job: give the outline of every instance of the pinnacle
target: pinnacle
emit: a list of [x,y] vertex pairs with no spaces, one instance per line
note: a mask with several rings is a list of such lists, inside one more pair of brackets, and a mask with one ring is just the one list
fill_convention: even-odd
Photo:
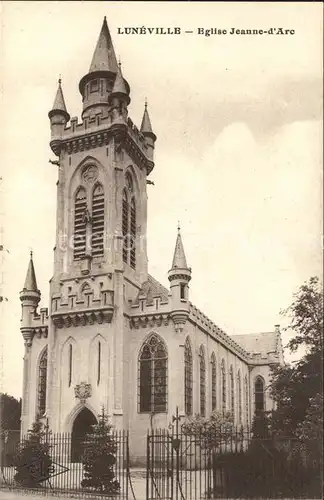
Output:
[[180,227],[178,225],[178,231],[175,248],[173,260],[172,265],[172,269],[179,268],[184,269],[188,269],[183,245],[180,231]]
[[58,87],[52,110],[59,111],[64,111],[66,114],[67,112],[63,92],[61,85],[61,78],[60,78],[58,83]]
[[24,289],[28,290],[29,291],[33,291],[38,292],[36,277],[33,261],[32,253],[31,251],[29,264],[28,268],[24,285]]
[[145,133],[154,135],[151,124],[147,108],[147,101],[145,101],[145,107],[142,120],[141,127],[140,129],[141,133],[145,134]]
[[63,92],[61,85],[61,76],[58,81],[58,87],[56,95],[53,106],[50,112],[49,113],[49,117],[52,118],[56,113],[60,113],[64,115],[67,121],[71,118],[66,108]]
[[128,95],[128,94],[124,78],[123,79],[121,68],[121,64],[119,63],[117,68],[117,72],[113,88],[112,93],[115,94],[123,94]]
[[113,46],[111,37],[107,23],[106,16],[104,19],[100,34],[97,43],[93,56],[89,71],[89,73],[100,71],[109,71],[117,73],[118,67],[115,52]]

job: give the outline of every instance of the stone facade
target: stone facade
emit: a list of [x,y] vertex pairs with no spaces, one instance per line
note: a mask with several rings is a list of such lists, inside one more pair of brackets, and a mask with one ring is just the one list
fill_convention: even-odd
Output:
[[[226,379],[226,408],[230,410],[233,397],[236,424],[250,425],[254,412],[254,390],[256,377],[262,376],[265,392],[264,406],[267,411],[274,407],[266,388],[269,384],[270,365],[283,362],[279,328],[268,334],[258,334],[257,339],[266,349],[260,352],[250,345],[246,349],[243,336],[229,337],[189,301],[191,270],[187,265],[179,229],[172,266],[168,274],[170,289],[165,288],[148,274],[146,243],[147,213],[147,177],[154,167],[153,153],[156,137],[153,132],[146,104],[140,130],[136,127],[128,116],[128,109],[130,89],[117,62],[105,19],[89,71],[81,80],[79,88],[83,99],[82,123],[67,113],[60,81],[53,108],[49,114],[51,126],[51,147],[58,159],[57,214],[56,245],[54,251],[54,273],[50,283],[50,308],[37,311],[40,295],[37,285],[33,261],[31,257],[24,287],[20,295],[22,306],[21,331],[25,342],[22,429],[25,434],[38,413],[54,432],[72,432],[75,420],[83,409],[88,408],[96,417],[103,405],[115,427],[130,429],[132,462],[141,461],[145,455],[145,435],[149,427],[168,427],[178,406],[180,414],[185,415],[185,373],[184,352],[186,341],[190,343],[192,355],[192,414],[199,413],[201,408],[200,352],[204,353],[205,371],[206,417],[212,412],[211,359],[216,361],[216,384],[213,396],[218,410],[224,409],[221,367],[224,366]],[[163,340],[167,351],[166,374],[166,403],[164,411],[140,411],[139,358],[144,342],[153,334]],[[132,240],[130,245],[125,244],[128,234],[124,226],[128,217]],[[98,246],[94,244],[95,224],[101,226]],[[85,238],[75,252],[76,234]],[[133,205],[124,202],[128,195],[134,200]],[[238,387],[238,373],[241,378],[241,391]],[[234,385],[229,382],[232,369]],[[98,192],[98,205],[93,203]]]

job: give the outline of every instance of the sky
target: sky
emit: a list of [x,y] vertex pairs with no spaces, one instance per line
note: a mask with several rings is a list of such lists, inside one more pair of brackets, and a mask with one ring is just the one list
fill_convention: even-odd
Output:
[[[8,300],[0,304],[1,390],[21,397],[24,344],[19,328],[21,311],[19,292],[23,286],[31,248],[33,252],[38,285],[42,293],[41,308],[49,305],[49,280],[52,274],[55,225],[57,168],[47,160],[55,158],[49,147],[50,132],[48,115],[53,103],[60,74],[68,111],[71,116],[81,116],[81,97],[78,90],[79,79],[87,73],[103,20],[106,14],[116,53],[122,63],[123,73],[131,88],[130,117],[139,127],[146,97],[153,128],[156,135],[155,168],[149,177],[155,184],[148,186],[148,245],[150,274],[168,287],[167,272],[171,264],[179,220],[188,263],[192,269],[190,300],[230,335],[271,331],[276,323],[284,326],[288,322],[279,312],[290,304],[298,287],[312,276],[322,274],[322,148],[323,20],[321,3],[214,2],[133,2],[5,1],[0,4],[1,31],[0,82],[1,87],[0,180],[2,243],[5,249],[1,254],[1,292]],[[265,29],[272,28],[294,29],[295,35],[199,35],[197,29]],[[118,27],[181,27],[181,35],[118,34]],[[283,344],[287,343],[290,334],[283,332]]]

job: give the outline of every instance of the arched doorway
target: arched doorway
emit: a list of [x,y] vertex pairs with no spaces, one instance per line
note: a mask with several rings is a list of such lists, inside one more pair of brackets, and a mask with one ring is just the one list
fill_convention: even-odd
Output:
[[84,444],[86,435],[91,433],[93,425],[97,424],[97,420],[93,414],[88,408],[84,407],[78,414],[75,419],[73,425],[72,432],[71,455],[71,462],[80,462],[83,454],[84,448]]

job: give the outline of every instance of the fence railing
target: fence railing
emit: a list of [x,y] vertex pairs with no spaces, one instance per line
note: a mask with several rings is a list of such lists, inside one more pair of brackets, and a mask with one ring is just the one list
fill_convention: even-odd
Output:
[[320,465],[312,463],[300,447],[300,442],[295,438],[278,436],[258,437],[246,429],[235,429],[224,431],[187,433],[182,431],[160,429],[149,432],[147,438],[147,473],[146,496],[147,500],[196,500],[216,498],[319,498],[320,488]]
[[1,460],[0,483],[5,486],[25,488],[36,488],[42,490],[51,490],[57,492],[68,492],[79,493],[82,497],[105,496],[124,498],[128,497],[129,456],[128,439],[128,431],[111,431],[109,442],[102,456],[98,458],[92,457],[95,462],[90,471],[85,459],[87,450],[94,450],[102,444],[98,438],[78,438],[68,433],[49,433],[41,439],[40,451],[30,449],[25,452],[28,436],[20,437],[16,432],[10,432],[5,435],[1,436]]

